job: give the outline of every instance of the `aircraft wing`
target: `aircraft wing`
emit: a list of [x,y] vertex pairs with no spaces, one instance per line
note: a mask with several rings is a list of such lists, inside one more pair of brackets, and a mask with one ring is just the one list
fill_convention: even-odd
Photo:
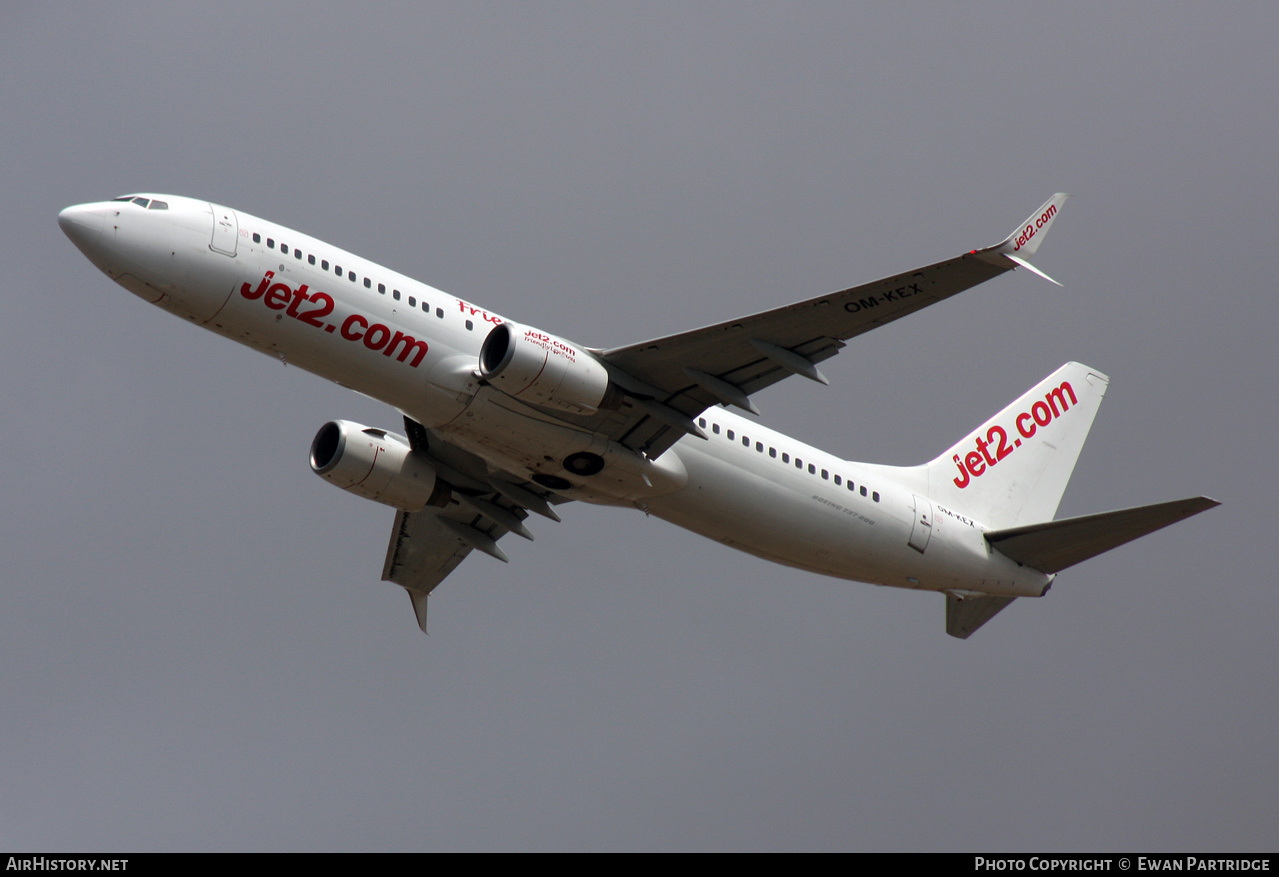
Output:
[[709,406],[724,403],[758,413],[748,396],[795,373],[827,384],[815,364],[835,355],[848,339],[905,316],[1020,266],[1047,277],[1026,260],[1038,247],[1067,196],[1059,192],[1000,244],[884,279],[782,307],[679,334],[597,352],[632,401],[620,411],[599,413],[591,426],[630,448],[655,458],[687,433],[698,434],[693,420]]
[[452,486],[447,504],[441,507],[429,507],[422,511],[397,511],[381,577],[407,589],[420,628],[427,633],[427,606],[429,594],[475,549],[507,563],[509,559],[496,542],[512,530],[527,539],[534,538],[523,522],[531,510],[558,522],[558,516],[535,485],[517,483],[505,473],[490,473],[480,460],[439,440],[428,430],[406,417],[405,422],[413,453],[423,455]]

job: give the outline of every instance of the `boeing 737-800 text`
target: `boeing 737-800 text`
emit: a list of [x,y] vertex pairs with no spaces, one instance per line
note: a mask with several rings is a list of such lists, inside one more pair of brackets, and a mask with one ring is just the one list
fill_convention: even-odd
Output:
[[341,488],[397,509],[382,577],[407,589],[423,631],[429,593],[474,549],[506,561],[498,542],[509,531],[529,540],[528,513],[559,521],[555,506],[570,500],[633,507],[767,560],[840,578],[945,593],[947,632],[965,638],[1016,598],[1044,595],[1058,571],[1217,504],[1203,497],[1056,521],[1052,519],[1109,382],[1104,373],[1068,362],[928,464],[905,468],[855,463],[806,445],[727,409],[758,413],[750,395],[793,374],[827,384],[817,365],[837,353],[849,339],[1020,266],[1044,276],[1030,261],[1066,200],[1056,194],[1002,243],[869,284],[684,333],[611,349],[588,348],[494,314],[299,232],[210,202],[168,195],[140,194],[66,208],[59,226],[94,265],[132,293],[176,315],[391,405],[403,415],[404,435],[343,420],[324,424],[311,445],[313,471]]

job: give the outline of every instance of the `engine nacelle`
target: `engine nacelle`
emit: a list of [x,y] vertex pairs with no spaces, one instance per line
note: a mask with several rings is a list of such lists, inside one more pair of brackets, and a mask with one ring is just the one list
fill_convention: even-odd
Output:
[[579,414],[593,414],[600,408],[617,407],[619,394],[610,384],[607,370],[593,355],[561,339],[534,329],[505,322],[494,327],[483,342],[479,359],[479,370],[484,379],[503,392],[522,401]]
[[449,495],[449,488],[438,479],[434,467],[413,452],[406,438],[386,431],[347,421],[331,421],[320,428],[311,445],[310,464],[313,471],[333,484],[362,497],[406,511],[420,511],[431,505],[444,505]]

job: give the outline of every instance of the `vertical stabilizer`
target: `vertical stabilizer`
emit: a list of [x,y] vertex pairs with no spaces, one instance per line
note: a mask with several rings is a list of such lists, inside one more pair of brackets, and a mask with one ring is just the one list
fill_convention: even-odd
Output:
[[929,496],[992,527],[1001,528],[1052,520],[1107,387],[1109,377],[1080,363],[1068,362],[925,467]]

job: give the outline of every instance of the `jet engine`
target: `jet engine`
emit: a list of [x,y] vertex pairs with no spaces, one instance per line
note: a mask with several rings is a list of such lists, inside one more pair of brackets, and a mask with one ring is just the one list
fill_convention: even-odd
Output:
[[324,424],[317,433],[311,445],[310,464],[314,472],[335,485],[362,497],[406,511],[420,511],[431,505],[445,505],[450,493],[448,486],[438,478],[434,467],[413,452],[406,438],[384,430],[338,419]]
[[479,359],[479,370],[482,377],[499,390],[522,401],[578,414],[594,414],[599,408],[616,408],[620,403],[620,393],[610,383],[607,370],[593,355],[561,339],[534,329],[505,322],[494,327],[483,342]]

